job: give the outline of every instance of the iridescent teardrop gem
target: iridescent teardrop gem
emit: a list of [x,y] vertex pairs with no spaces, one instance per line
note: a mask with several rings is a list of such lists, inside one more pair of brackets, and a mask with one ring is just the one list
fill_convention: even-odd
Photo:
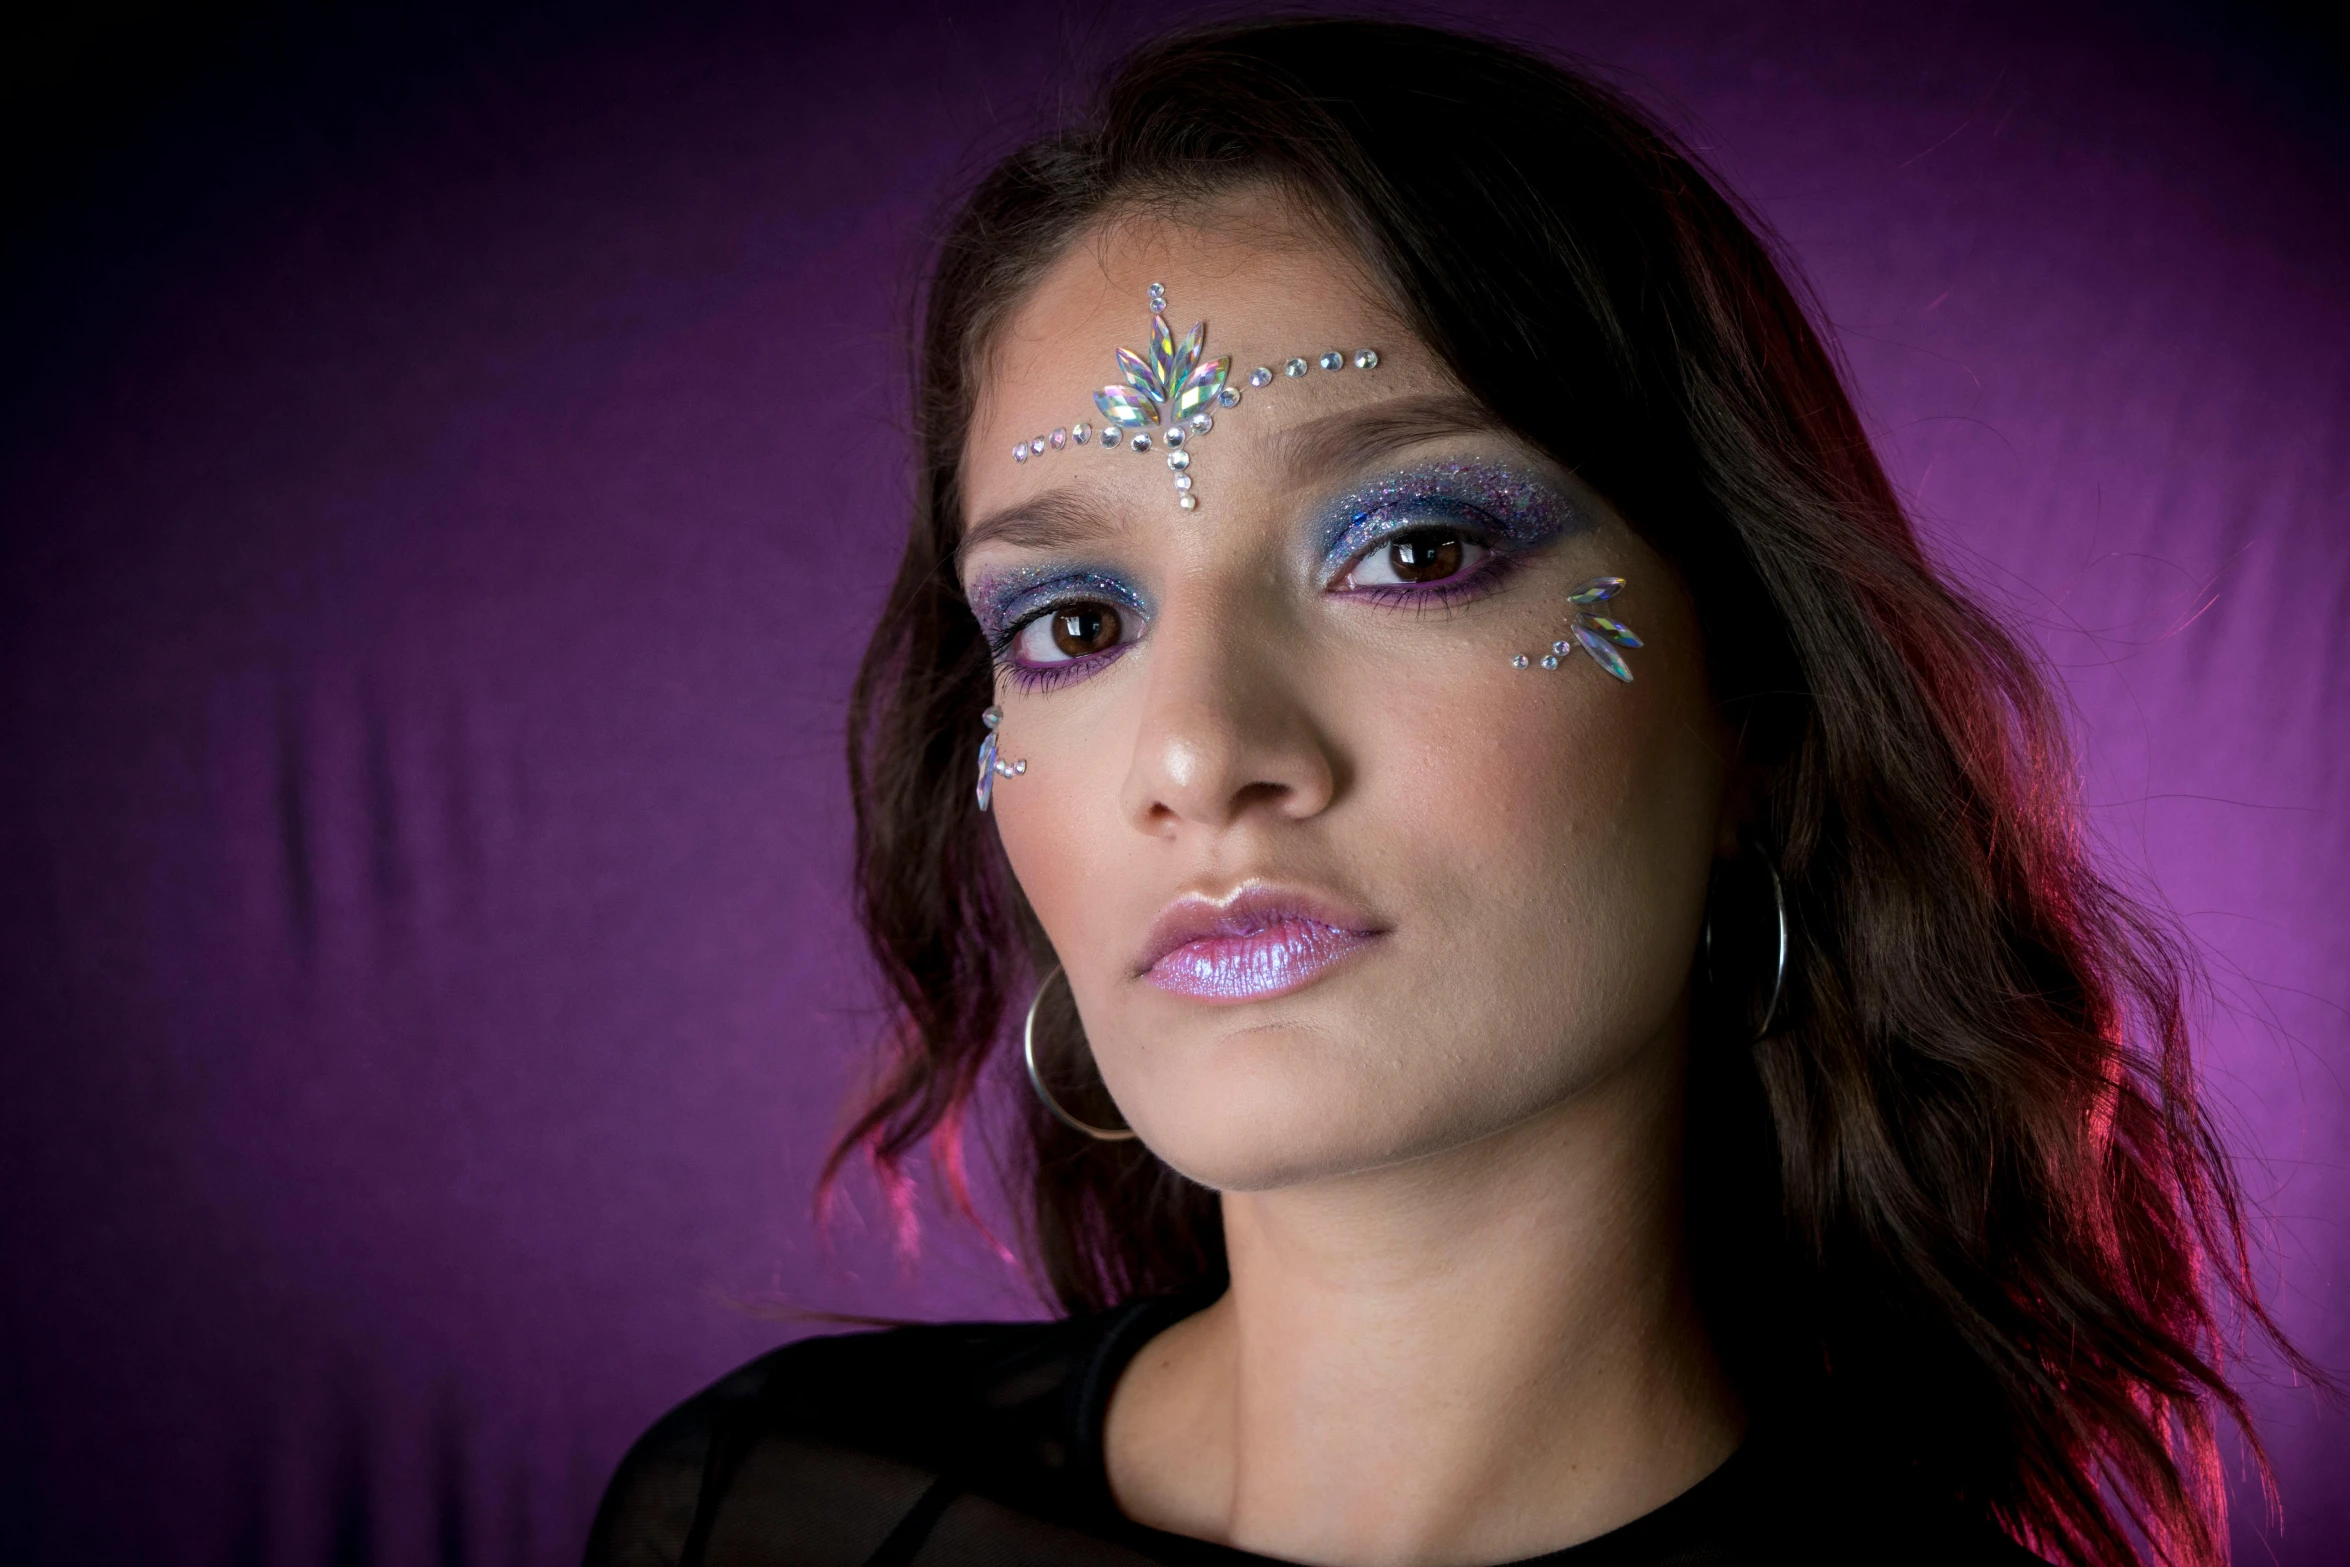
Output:
[[1229,409],[1237,406],[1241,399],[1241,392],[1236,388],[1227,386],[1217,391],[1216,400],[1220,406]]
[[1185,451],[1177,451],[1170,454],[1167,460],[1170,468],[1179,472],[1188,469],[1192,460],[1190,454]]
[[1261,366],[1252,370],[1248,378],[1248,384],[1254,388],[1261,388],[1270,384],[1273,378],[1273,371],[1268,367]]
[[1307,374],[1310,367],[1305,359],[1301,357],[1295,357],[1286,362],[1284,372],[1289,378],[1301,378]]
[[1353,363],[1357,369],[1371,369],[1377,367],[1380,361],[1377,350],[1367,348],[1358,351],[1354,357]]
[[1318,362],[1320,368],[1326,371],[1336,371],[1345,367],[1345,358],[1340,352],[1333,350],[1321,355]]
[[1580,616],[1573,628],[1577,639],[1600,667],[1618,680],[1629,683],[1633,678],[1633,673],[1617,651],[1604,636],[1584,625]]
[[983,812],[990,811],[996,763],[997,738],[991,726],[980,747],[975,795],[978,808]]
[[1604,577],[1587,581],[1568,596],[1568,602],[1577,605],[1587,605],[1611,598],[1625,586],[1626,579],[1618,577]]

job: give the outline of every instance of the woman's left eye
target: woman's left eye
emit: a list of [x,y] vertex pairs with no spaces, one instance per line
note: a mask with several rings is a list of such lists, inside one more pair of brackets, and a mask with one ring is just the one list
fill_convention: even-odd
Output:
[[1448,581],[1470,570],[1491,553],[1490,547],[1456,528],[1433,526],[1406,530],[1382,540],[1354,563],[1338,584],[1343,589],[1420,586]]

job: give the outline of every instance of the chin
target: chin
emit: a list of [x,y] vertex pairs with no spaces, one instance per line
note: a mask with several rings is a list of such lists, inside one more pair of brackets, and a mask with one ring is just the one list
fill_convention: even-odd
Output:
[[1329,1037],[1318,1030],[1261,1027],[1245,1035],[1245,1062],[1225,1050],[1222,1070],[1174,1070],[1122,1089],[1121,1099],[1148,1148],[1186,1178],[1217,1191],[1260,1192],[1357,1175],[1445,1152],[1505,1129],[1544,1107],[1501,1091],[1502,1084],[1466,1085],[1458,1081],[1416,1080],[1389,1070],[1397,1053],[1379,1049],[1352,1060],[1332,1061]]

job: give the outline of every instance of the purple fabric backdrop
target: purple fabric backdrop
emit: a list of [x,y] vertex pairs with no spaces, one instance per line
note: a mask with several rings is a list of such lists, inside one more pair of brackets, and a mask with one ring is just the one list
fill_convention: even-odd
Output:
[[[364,114],[247,123],[195,163],[173,153],[201,102],[93,177],[169,218],[54,224],[42,296],[8,307],[21,344],[0,480],[0,1237],[0,1557],[37,1562],[555,1562],[575,1556],[602,1476],[649,1417],[717,1372],[794,1331],[777,1302],[943,1317],[1037,1309],[987,1247],[933,1221],[919,1268],[898,1263],[866,1189],[826,1245],[809,1219],[811,1179],[874,1012],[843,911],[842,695],[893,553],[902,492],[900,304],[939,192],[1121,35],[1047,7],[875,9],[873,22],[602,22],[411,79]],[[2324,80],[2260,39],[2123,9],[1972,11],[1664,1],[1453,12],[1619,65],[1777,225],[1814,279],[1893,464],[1947,561],[2036,633],[2072,687],[2095,825],[2113,859],[2176,909],[2213,955],[2209,1069],[2264,1205],[2278,1305],[2321,1360],[2350,1364],[2345,1287],[2350,701],[2345,138]],[[2280,1383],[2259,1392],[2284,1489],[2284,1531],[2239,1527],[2248,1559],[2317,1564],[2350,1557],[2350,1422]]]

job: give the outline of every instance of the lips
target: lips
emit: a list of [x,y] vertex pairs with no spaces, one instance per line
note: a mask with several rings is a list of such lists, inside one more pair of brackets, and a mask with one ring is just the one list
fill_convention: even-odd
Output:
[[1198,1000],[1233,1002],[1262,999],[1302,988],[1331,967],[1377,940],[1383,932],[1361,916],[1326,899],[1262,887],[1248,887],[1224,901],[1188,896],[1170,905],[1154,924],[1141,966],[1142,976],[1164,991]]

